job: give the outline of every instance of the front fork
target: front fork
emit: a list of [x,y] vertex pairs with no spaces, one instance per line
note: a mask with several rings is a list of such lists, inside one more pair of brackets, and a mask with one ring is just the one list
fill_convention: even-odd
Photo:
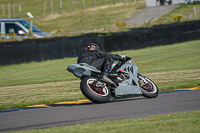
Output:
[[139,73],[137,73],[137,76],[138,82],[140,86],[140,87],[148,84],[148,81],[146,81],[145,77]]

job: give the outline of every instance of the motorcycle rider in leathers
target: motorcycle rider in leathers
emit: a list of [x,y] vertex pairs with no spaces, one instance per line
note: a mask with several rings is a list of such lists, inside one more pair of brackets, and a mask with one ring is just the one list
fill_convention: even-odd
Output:
[[102,71],[103,77],[103,79],[111,81],[108,77],[108,75],[112,75],[111,71],[112,65],[115,59],[116,60],[123,60],[130,57],[125,56],[121,56],[117,54],[113,54],[109,53],[101,52],[97,44],[93,43],[89,43],[86,47],[86,48],[81,51],[78,57],[77,63],[86,63],[91,66],[92,66],[101,71]]

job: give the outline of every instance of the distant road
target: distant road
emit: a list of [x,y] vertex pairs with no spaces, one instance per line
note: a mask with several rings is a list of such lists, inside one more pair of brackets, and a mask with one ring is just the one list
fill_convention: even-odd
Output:
[[127,25],[134,23],[132,24],[136,25],[144,25],[142,24],[147,23],[151,20],[152,21],[171,11],[178,7],[180,5],[164,5],[166,6],[151,7],[147,7],[141,10],[129,18],[125,20],[127,23]]
[[196,110],[200,110],[200,90],[196,90],[192,91],[182,91],[166,93],[159,94],[157,98],[152,99],[148,99],[143,97],[138,97],[127,99],[116,100],[105,104],[101,104],[87,103],[76,105],[60,105],[55,107],[37,108],[33,109],[0,113],[0,132],[4,132],[20,130],[31,129],[47,128],[51,127],[72,125],[90,122],[111,120],[132,118],[143,117],[161,114],[165,114],[179,112],[189,111]]

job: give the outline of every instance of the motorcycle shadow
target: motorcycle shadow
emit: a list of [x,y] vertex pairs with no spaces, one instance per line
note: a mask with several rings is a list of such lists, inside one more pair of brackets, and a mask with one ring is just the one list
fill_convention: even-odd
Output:
[[67,103],[69,102],[63,103],[59,103],[51,104],[47,105],[52,107],[67,106],[78,106],[93,105],[104,104],[115,103],[119,102],[132,101],[146,99],[148,98],[142,97],[134,97],[130,98],[116,99],[112,100],[106,103],[98,103],[98,104],[88,100],[87,98],[87,102],[81,103],[76,101],[72,103]]

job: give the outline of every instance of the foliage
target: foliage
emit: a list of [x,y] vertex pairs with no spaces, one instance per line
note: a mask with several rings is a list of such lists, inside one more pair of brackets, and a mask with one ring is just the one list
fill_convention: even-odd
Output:
[[115,24],[119,27],[125,27],[127,25],[126,21],[122,21],[124,22],[118,22]]
[[174,22],[176,23],[180,23],[184,16],[180,14],[181,15],[178,15],[174,16]]

